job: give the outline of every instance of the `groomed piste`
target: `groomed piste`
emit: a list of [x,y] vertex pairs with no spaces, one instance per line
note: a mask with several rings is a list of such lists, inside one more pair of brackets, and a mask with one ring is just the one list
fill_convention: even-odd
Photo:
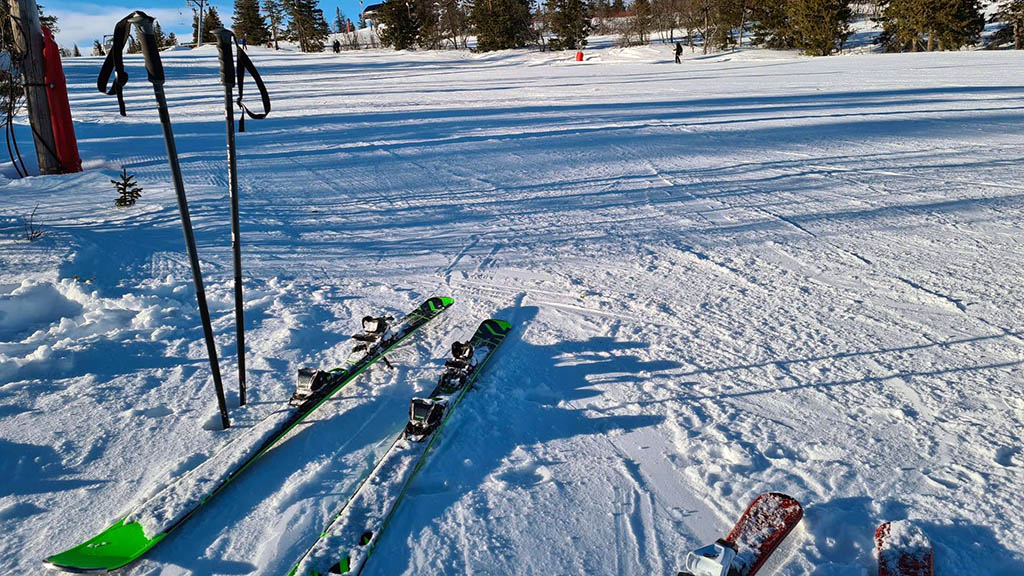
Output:
[[[363,574],[676,574],[687,552],[724,536],[757,494],[783,491],[804,506],[777,575],[849,576],[876,572],[874,531],[884,521],[913,520],[934,547],[935,574],[1024,575],[1024,437],[1022,245],[1024,241],[1024,86],[1020,54],[1008,51],[816,57],[753,49],[673,60],[670,45],[619,49],[600,42],[578,63],[570,52],[363,51],[316,55],[249,49],[274,99],[273,113],[237,135],[249,399],[238,408],[229,202],[224,159],[224,96],[214,47],[163,53],[167,92],[233,424],[222,432],[152,92],[140,58],[127,55],[126,118],[117,115],[117,100],[95,92],[100,58],[64,59],[84,172],[0,182],[0,574],[38,574],[43,559],[96,535],[288,401],[298,368],[342,365],[363,315],[404,314],[431,296],[451,296],[457,304],[389,359],[394,367],[367,370],[125,573],[130,574],[287,574],[406,425],[410,397],[431,392],[453,339],[468,337],[485,317],[509,322],[509,337],[443,430],[443,437],[404,495]],[[124,165],[144,189],[134,208],[116,209],[111,183]],[[37,207],[38,241],[25,242],[22,218]]]

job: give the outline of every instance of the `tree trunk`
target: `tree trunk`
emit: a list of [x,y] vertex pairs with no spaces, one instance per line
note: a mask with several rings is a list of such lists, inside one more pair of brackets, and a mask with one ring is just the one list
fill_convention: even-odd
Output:
[[742,50],[743,34],[746,21],[746,7],[741,4],[741,14],[739,26],[738,37],[737,50]]
[[21,66],[27,103],[27,110],[33,135],[37,158],[41,174],[62,174],[60,162],[56,156],[56,146],[48,104],[45,81],[45,72],[43,58],[43,39],[35,0],[9,0],[14,38],[16,57],[22,57]]
[[703,52],[706,56],[709,52],[709,40],[708,36],[710,29],[710,17],[709,10],[705,7],[704,14],[704,22],[703,41],[704,45],[703,48]]

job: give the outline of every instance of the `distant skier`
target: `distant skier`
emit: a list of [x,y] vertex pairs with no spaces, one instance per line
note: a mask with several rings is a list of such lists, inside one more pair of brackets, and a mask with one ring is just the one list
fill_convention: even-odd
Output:
[[241,40],[242,48],[245,49],[247,48],[247,36],[243,35],[242,39]]
[[681,64],[681,55],[683,51],[683,48],[680,42],[676,42],[675,47],[675,64]]
[[332,45],[333,52],[337,54],[338,53],[340,53],[341,49],[341,44],[339,40],[335,39]]

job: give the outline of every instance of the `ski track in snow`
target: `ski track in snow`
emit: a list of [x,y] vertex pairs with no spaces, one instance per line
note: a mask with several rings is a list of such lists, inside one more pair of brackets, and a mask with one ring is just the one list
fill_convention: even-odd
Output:
[[[67,59],[67,73],[85,173],[5,181],[0,232],[0,573],[34,574],[44,557],[90,537],[263,417],[289,396],[297,367],[340,365],[361,315],[404,312],[429,295],[451,295],[457,305],[392,358],[396,370],[376,368],[349,386],[126,574],[282,574],[301,556],[403,425],[409,396],[432,387],[449,345],[490,315],[512,321],[514,331],[450,422],[381,540],[365,574],[675,574],[686,551],[723,535],[753,496],[768,490],[789,492],[807,511],[776,571],[779,575],[850,576],[874,572],[872,532],[881,520],[915,519],[934,544],[937,574],[1024,574],[1024,522],[1015,505],[1024,489],[1021,299],[1024,90],[1018,54],[999,52],[850,56],[814,59],[754,50],[672,64],[668,46],[592,50],[580,65],[563,53],[361,52],[334,56],[252,51],[274,101],[272,115],[238,135],[250,404],[238,409],[222,98],[215,51],[166,53],[168,95],[235,427],[221,432],[159,126],[140,58],[128,56],[127,118],[117,116],[115,99],[94,92],[98,58]],[[144,195],[132,209],[116,210],[110,180],[123,166],[138,177]],[[24,242],[22,218],[37,206],[41,240]]]

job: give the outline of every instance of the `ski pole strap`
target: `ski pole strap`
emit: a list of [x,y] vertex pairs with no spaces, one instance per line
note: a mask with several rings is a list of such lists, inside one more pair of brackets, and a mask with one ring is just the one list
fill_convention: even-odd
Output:
[[[245,113],[239,118],[239,132],[245,132],[245,115],[255,120],[263,119],[268,115],[271,109],[271,101],[265,85],[259,73],[254,64],[238,41],[236,35],[226,30],[217,32],[230,36],[235,43],[237,55],[237,64],[234,66],[238,91],[237,104]],[[244,80],[247,72],[251,75],[260,93],[263,111],[262,113],[255,113],[247,107],[243,101]],[[222,81],[225,85],[231,80],[224,74],[230,74],[230,53],[222,55]]]
[[[119,21],[114,28],[112,44],[103,63],[97,79],[97,86],[99,91],[108,95],[116,95],[118,100],[120,116],[127,116],[123,96],[123,87],[127,84],[128,76],[124,68],[123,55],[123,50],[130,32],[131,24],[130,20],[134,15],[134,13]],[[113,83],[108,85],[112,73],[114,76]]]
[[[123,96],[123,87],[127,84],[128,75],[124,68],[123,51],[131,32],[131,25],[135,24],[142,33],[142,48],[149,81],[155,85],[162,85],[165,80],[153,29],[154,19],[141,11],[135,11],[118,22],[115,26],[112,45],[102,66],[97,81],[97,86],[100,92],[117,96],[120,115],[127,116]],[[112,84],[110,81],[112,73],[114,77]]]
[[[238,60],[236,68],[238,92],[237,104],[250,118],[257,120],[265,118],[269,113],[271,109],[271,101],[265,85],[258,71],[251,60],[243,49],[239,46],[237,50]],[[260,93],[263,111],[262,113],[253,113],[243,102],[243,84],[246,72],[250,74],[256,86]],[[242,115],[239,121],[239,131],[244,132],[245,115]]]

